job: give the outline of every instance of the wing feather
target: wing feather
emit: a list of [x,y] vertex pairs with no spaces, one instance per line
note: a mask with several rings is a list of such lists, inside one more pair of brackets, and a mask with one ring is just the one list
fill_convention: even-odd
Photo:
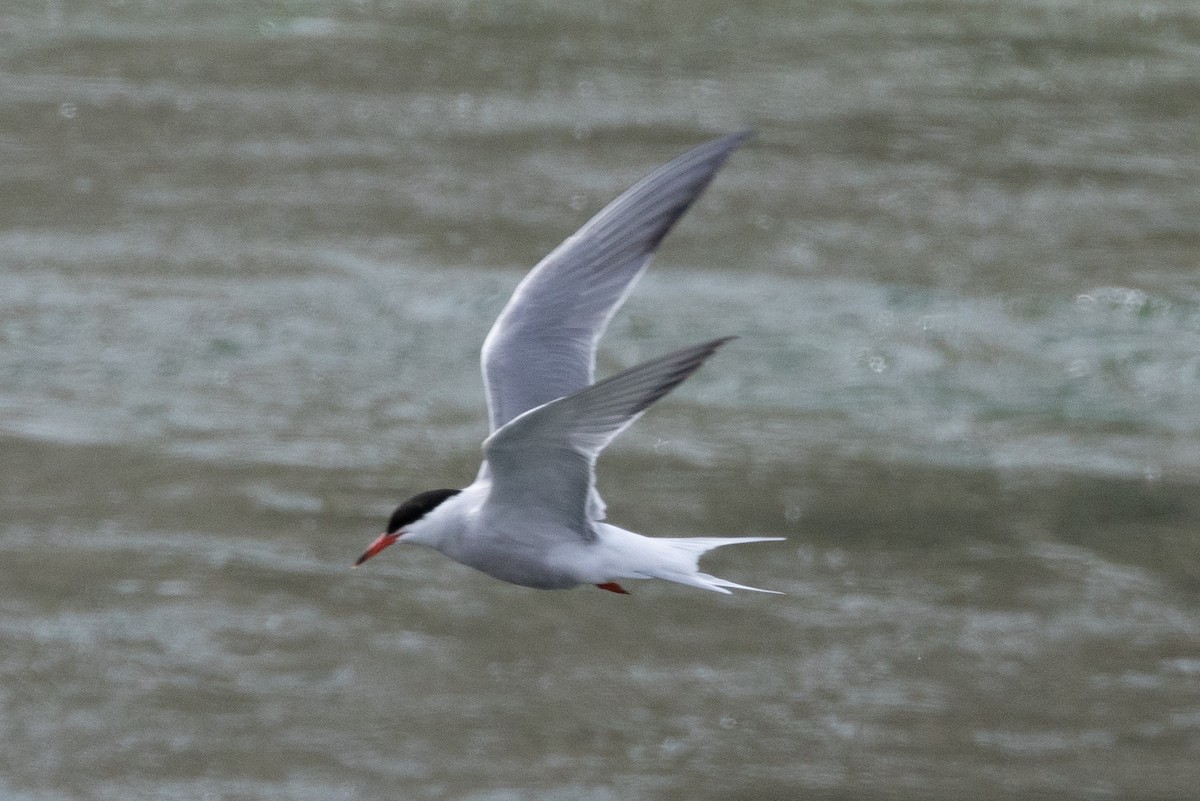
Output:
[[685,348],[636,366],[570,395],[550,402],[519,415],[491,435],[482,444],[493,482],[488,502],[528,510],[542,517],[551,516],[560,526],[586,539],[594,538],[589,511],[589,497],[593,494],[595,479],[594,466],[602,450],[649,407],[693,374],[715,351],[734,337],[725,337]]
[[750,130],[712,140],[685,153],[651,173],[614,200],[542,260],[521,282],[484,341],[481,359],[491,426],[493,433],[524,412],[587,387],[594,381],[596,344],[610,320],[648,264],[659,243],[711,181],[728,156],[752,134]]

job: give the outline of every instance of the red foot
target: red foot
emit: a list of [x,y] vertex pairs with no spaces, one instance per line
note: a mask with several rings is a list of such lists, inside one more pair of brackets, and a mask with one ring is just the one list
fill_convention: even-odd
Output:
[[595,584],[598,588],[619,594],[631,594],[616,582],[605,582],[607,583]]

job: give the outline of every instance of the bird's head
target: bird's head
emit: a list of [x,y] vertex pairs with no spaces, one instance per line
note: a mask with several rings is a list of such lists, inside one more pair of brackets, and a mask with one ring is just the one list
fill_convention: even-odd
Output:
[[446,500],[458,494],[460,489],[437,489],[420,493],[408,499],[398,506],[392,515],[384,533],[374,540],[356,561],[354,567],[358,566],[401,539],[410,529]]

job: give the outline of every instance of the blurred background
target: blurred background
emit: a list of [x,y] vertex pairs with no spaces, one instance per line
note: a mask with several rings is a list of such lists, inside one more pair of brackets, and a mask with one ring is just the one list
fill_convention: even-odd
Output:
[[[358,0],[8,0],[0,14],[0,796],[7,801],[449,799],[1091,799],[1195,797],[1200,753],[1200,10],[1192,0],[826,0],[783,2],[418,2]],[[786,535],[788,542],[722,550],[705,562],[713,574],[788,594],[719,596],[667,584],[636,583],[629,598],[585,588],[553,594],[506,585],[419,549],[394,549],[357,572],[349,567],[400,500],[422,489],[470,483],[487,425],[476,359],[487,328],[526,269],[634,180],[692,145],[747,126],[758,131],[673,234],[601,344],[601,374],[707,337],[742,336],[610,448],[599,468],[612,522],[651,535]]]

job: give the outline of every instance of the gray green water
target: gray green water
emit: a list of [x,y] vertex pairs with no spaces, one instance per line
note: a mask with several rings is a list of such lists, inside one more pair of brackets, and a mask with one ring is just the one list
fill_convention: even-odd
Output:
[[[0,12],[0,797],[7,801],[234,799],[1054,799],[1193,798],[1200,779],[1200,9],[1192,1],[1052,0],[689,3],[13,1]],[[418,490],[470,481],[485,423],[476,359],[484,332],[525,269],[640,174],[709,136],[751,125],[760,130],[674,234],[602,344],[602,373],[684,344],[733,332],[742,337],[635,426],[600,463],[611,520],[651,535],[787,535],[787,543],[720,551],[706,562],[713,573],[787,595],[724,597],[669,585],[638,584],[629,598],[590,589],[548,594],[505,585],[417,549],[393,549],[358,572],[348,568],[398,501]]]

